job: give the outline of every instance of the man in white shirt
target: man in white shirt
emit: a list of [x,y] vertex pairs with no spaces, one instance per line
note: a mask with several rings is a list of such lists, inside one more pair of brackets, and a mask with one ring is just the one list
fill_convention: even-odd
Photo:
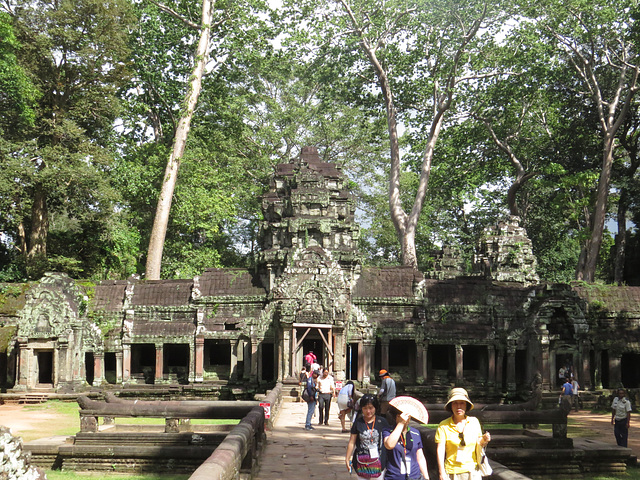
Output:
[[335,393],[335,383],[333,377],[329,374],[329,370],[325,367],[323,370],[322,374],[317,381],[317,388],[319,393],[318,398],[319,421],[319,425],[328,425],[328,421],[332,397]]
[[627,447],[628,434],[628,430],[630,426],[631,410],[632,410],[631,403],[625,396],[626,392],[622,388],[618,390],[618,394],[612,403],[612,413],[611,424],[614,425],[614,435],[619,446]]

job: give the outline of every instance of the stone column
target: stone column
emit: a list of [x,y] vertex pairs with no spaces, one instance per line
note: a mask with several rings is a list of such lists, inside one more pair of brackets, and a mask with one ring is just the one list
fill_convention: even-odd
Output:
[[[375,340],[363,340],[363,356],[362,360],[363,370],[363,384],[366,385],[370,384],[371,382],[372,369],[374,364],[375,348]],[[375,373],[373,378],[376,378]]]
[[507,353],[507,392],[515,392],[516,388],[516,378],[515,371],[516,373],[515,362],[516,345],[509,345]]
[[496,386],[498,390],[502,391],[504,387],[503,382],[503,376],[504,354],[504,346],[499,346],[497,350],[496,369]]
[[593,384],[594,389],[603,389],[602,380],[602,351],[599,349],[594,349],[594,363],[595,361],[594,370],[594,386]]
[[586,390],[591,388],[590,367],[590,362],[591,342],[587,339],[582,339],[579,346],[580,352],[580,371],[578,381],[579,386],[580,384],[580,389]]
[[462,345],[455,345],[456,359],[456,384],[460,385],[464,382],[463,359],[463,349]]
[[194,382],[203,382],[204,370],[204,336],[198,334],[195,338],[195,355]]
[[236,381],[238,377],[237,367],[238,361],[238,354],[237,354],[239,346],[239,341],[236,339],[230,339],[231,346],[230,351],[230,373],[229,377],[231,381]]
[[250,379],[251,382],[257,382],[258,378],[258,363],[260,359],[259,352],[258,340],[255,338],[251,338],[251,357],[250,355],[251,360]]
[[416,347],[417,351],[416,368],[416,382],[419,384],[424,384],[427,380],[427,363],[428,343],[430,343],[426,340],[421,342],[417,342]]
[[389,370],[389,341],[390,343],[389,337],[383,336],[381,340],[381,368]]
[[346,342],[343,328],[334,328],[333,332],[335,340],[334,343],[334,360],[333,373],[335,380],[342,381],[346,380]]
[[543,391],[550,390],[554,387],[553,380],[556,376],[552,375],[551,376],[552,370],[550,363],[550,352],[549,337],[546,333],[540,336],[541,358],[541,364],[540,371],[542,378],[542,387]]
[[262,342],[264,342],[264,338],[257,346],[257,357],[256,368],[257,382],[260,383],[262,382],[263,374],[262,375],[263,365],[262,357],[263,353]]
[[292,358],[293,354],[291,342],[292,326],[288,325],[284,325],[282,331],[282,340],[280,343],[278,350],[278,355],[279,359],[278,364],[280,366],[277,377],[279,381],[283,381],[286,378],[293,377],[291,357]]
[[68,338],[64,337],[60,337],[58,340],[58,348],[54,350],[53,360],[54,378],[53,380],[55,389],[60,383],[66,383],[71,380],[70,376],[68,356],[69,348]]
[[155,373],[154,377],[155,381],[154,383],[161,383],[163,380],[163,344],[155,344]]
[[94,373],[93,386],[97,387],[101,386],[104,378],[104,352],[93,352],[94,360],[94,370],[93,375]]
[[117,351],[116,353],[115,351],[116,365],[116,383],[118,384],[122,384],[123,378],[123,352],[121,351]]
[[252,352],[252,342],[247,340],[243,341],[243,378],[246,380],[251,379],[253,357]]
[[19,356],[16,383],[14,389],[21,390],[26,390],[29,385],[30,361],[31,350],[27,348],[28,344],[27,338],[21,337],[18,340]]
[[122,348],[123,350],[122,354],[123,356],[123,375],[122,379],[124,383],[128,382],[131,377],[131,344],[123,344]]
[[487,348],[488,366],[487,379],[489,388],[493,388],[496,383],[496,353],[494,345],[488,345]]
[[558,369],[556,363],[556,355],[551,353],[550,357],[548,374],[549,374],[549,391],[555,391],[557,387],[558,379]]
[[621,378],[621,355],[618,353],[614,354],[613,352],[610,352],[609,367],[609,388],[618,388],[622,385]]

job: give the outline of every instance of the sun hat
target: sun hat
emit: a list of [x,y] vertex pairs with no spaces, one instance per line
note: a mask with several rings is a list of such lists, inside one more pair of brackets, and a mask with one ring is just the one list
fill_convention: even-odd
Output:
[[389,404],[401,412],[409,414],[413,419],[423,424],[427,424],[429,417],[428,412],[424,405],[418,400],[409,396],[398,396],[389,401]]
[[455,401],[461,400],[466,402],[468,405],[467,411],[473,410],[474,406],[469,397],[467,392],[464,388],[456,387],[451,390],[448,397],[447,402],[445,405],[445,410],[452,411],[450,404]]

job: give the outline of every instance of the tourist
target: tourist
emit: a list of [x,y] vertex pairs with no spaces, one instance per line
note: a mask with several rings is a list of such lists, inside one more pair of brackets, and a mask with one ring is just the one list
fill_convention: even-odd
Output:
[[351,426],[351,433],[346,452],[345,461],[348,471],[355,470],[357,478],[374,478],[383,480],[386,466],[386,452],[383,441],[383,431],[390,428],[386,419],[378,415],[379,406],[377,398],[370,394],[364,394],[359,401],[362,414],[357,417]]
[[631,403],[626,397],[626,393],[624,389],[620,388],[617,393],[617,397],[615,397],[611,405],[612,413],[611,424],[614,425],[614,434],[618,446],[627,447],[628,441],[628,430],[630,426],[631,412],[632,408]]
[[303,399],[307,404],[307,413],[305,425],[305,430],[313,430],[314,428],[311,424],[312,418],[315,411],[316,405],[316,384],[319,374],[317,371],[313,371],[311,376],[307,380],[305,389],[303,392]]
[[380,414],[385,416],[388,410],[389,401],[396,397],[396,386],[395,382],[386,369],[380,370],[378,375],[381,380],[381,385],[378,394],[378,399],[380,403]]
[[571,381],[569,377],[567,377],[564,383],[561,388],[561,393],[559,399],[559,404],[560,406],[563,402],[567,405],[563,406],[567,412],[567,413],[571,410],[573,402],[573,387]]
[[354,399],[355,387],[353,381],[349,380],[340,390],[337,397],[337,403],[339,410],[338,416],[341,423],[342,433],[345,433],[349,431],[346,427],[345,417],[352,412],[354,405]]
[[317,358],[315,354],[314,354],[312,350],[310,350],[305,356],[304,358],[305,364],[309,364],[310,365],[316,362]]
[[[409,422],[411,416],[410,412],[400,406],[395,407],[392,400],[387,418],[393,417],[394,428],[383,431],[384,444],[387,451],[386,480],[429,479],[429,475],[420,432],[415,429],[410,429]],[[417,419],[425,424],[428,419],[423,420]],[[409,397],[395,397],[400,398],[411,398]]]
[[572,386],[573,394],[573,405],[576,412],[580,411],[579,410],[579,405],[581,401],[579,394],[579,390],[580,386],[579,385],[576,377],[574,376],[571,382]]
[[470,400],[465,389],[461,388],[453,388],[450,392],[445,407],[452,415],[440,423],[437,429],[435,439],[437,446],[437,456],[440,480],[471,480],[478,477],[477,471],[479,459],[476,455],[476,448],[478,443],[484,449],[491,439],[489,432],[483,433],[479,422],[476,417],[467,416],[467,412],[473,410],[473,404]]
[[319,425],[328,425],[332,397],[335,395],[335,383],[333,378],[329,373],[329,369],[325,367],[322,372],[322,376],[317,381],[318,398],[319,420]]
[[302,368],[299,375],[299,385],[304,387],[311,373],[311,371],[310,364],[305,364]]

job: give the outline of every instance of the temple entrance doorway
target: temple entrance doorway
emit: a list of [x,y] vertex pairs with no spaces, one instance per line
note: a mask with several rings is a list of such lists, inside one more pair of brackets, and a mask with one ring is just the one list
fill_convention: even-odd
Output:
[[333,363],[334,344],[332,332],[332,326],[328,324],[293,324],[293,331],[294,349],[292,357],[294,368],[294,372],[299,372],[304,362],[304,357],[309,351],[313,351],[316,356],[318,364],[333,370],[334,362]]
[[53,385],[53,350],[41,350],[36,352],[38,373],[37,374],[37,383],[40,385]]
[[359,355],[359,343],[349,343],[347,346],[346,371],[346,380],[357,380],[359,377],[359,365],[358,361]]
[[640,363],[640,354],[634,353],[626,353],[622,355],[621,362],[621,377],[622,383],[625,388],[638,388],[640,385],[640,371],[639,367]]

